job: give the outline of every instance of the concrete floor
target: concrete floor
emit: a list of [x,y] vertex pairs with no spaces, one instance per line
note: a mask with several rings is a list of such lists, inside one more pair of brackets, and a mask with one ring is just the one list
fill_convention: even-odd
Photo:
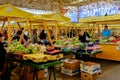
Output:
[[[120,76],[119,78],[120,74],[119,76],[120,72],[120,63],[119,62],[111,61],[104,60],[98,59],[94,60],[91,61],[96,62],[100,64],[101,64],[102,72],[102,74],[100,76],[100,80],[120,80]],[[57,79],[58,80],[80,80],[80,73],[79,75],[71,76],[70,76],[60,73],[60,71],[56,71],[57,75],[56,73]],[[53,78],[52,80],[54,80]]]

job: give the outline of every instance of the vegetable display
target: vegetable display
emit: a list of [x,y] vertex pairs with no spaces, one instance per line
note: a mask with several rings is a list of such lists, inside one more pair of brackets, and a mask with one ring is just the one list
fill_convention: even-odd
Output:
[[27,48],[23,45],[21,44],[17,41],[13,41],[8,48],[8,51],[11,52],[21,52],[26,54],[33,53],[33,54],[38,53],[38,49],[34,46],[36,45],[30,44],[29,44]]
[[15,42],[12,42],[8,48],[9,51],[12,52],[17,51],[24,52],[25,48],[24,45],[21,44],[17,41],[13,41]]
[[57,47],[64,47],[62,46],[67,47],[73,46],[73,47],[77,45],[80,45],[80,40],[79,42],[78,38],[70,38],[72,39],[64,40],[58,40],[54,45]]
[[116,43],[120,41],[120,38],[118,37],[119,38],[112,36],[108,38],[104,38],[99,41],[102,43]]

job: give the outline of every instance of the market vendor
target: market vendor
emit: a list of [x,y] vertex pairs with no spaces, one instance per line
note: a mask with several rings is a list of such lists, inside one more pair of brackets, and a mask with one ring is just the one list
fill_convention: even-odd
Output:
[[111,31],[109,30],[107,24],[106,26],[105,24],[104,29],[101,34],[103,38],[104,37],[109,37],[111,35]]

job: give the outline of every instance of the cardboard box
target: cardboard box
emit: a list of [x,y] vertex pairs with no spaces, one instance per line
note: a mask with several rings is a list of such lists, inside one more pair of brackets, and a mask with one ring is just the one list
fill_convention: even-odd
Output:
[[58,60],[62,58],[63,58],[63,54],[57,54],[55,55],[51,55],[51,60]]
[[77,74],[79,74],[79,68],[75,70],[70,70],[63,67],[61,67],[61,73],[71,76],[73,76]]
[[73,59],[75,60],[71,59],[65,59],[64,62],[64,67],[68,69],[73,70],[80,68],[79,64],[80,66],[80,60]]
[[[48,69],[44,69],[42,70],[41,70],[37,72],[38,74],[38,80],[40,80],[46,78],[48,75]],[[33,72],[25,72],[25,80],[33,80]],[[34,79],[36,80],[36,78]]]
[[99,76],[99,73],[91,74],[83,72],[81,72],[81,80],[97,80]]
[[75,59],[75,55],[67,55],[69,54],[63,56],[65,57],[63,58],[68,59]]
[[42,62],[46,62],[50,60],[51,60],[51,55],[49,55],[40,53],[38,54],[24,54],[23,56],[23,60],[32,60],[32,61],[37,63]]
[[80,70],[83,72],[89,73],[90,74],[101,73],[101,69],[100,64],[92,62],[83,62],[85,63],[81,63],[80,66]]
[[61,64],[56,65],[54,66],[56,70],[59,70],[60,72],[61,68]]

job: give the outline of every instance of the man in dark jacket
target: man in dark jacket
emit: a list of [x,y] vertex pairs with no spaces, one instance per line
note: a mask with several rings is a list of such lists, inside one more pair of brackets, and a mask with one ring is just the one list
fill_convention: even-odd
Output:
[[3,68],[5,57],[6,51],[4,47],[4,44],[2,42],[2,36],[3,36],[0,32],[0,73],[1,75],[1,71],[3,70]]
[[39,36],[41,40],[46,39],[46,34],[44,28],[40,34],[40,36]]

